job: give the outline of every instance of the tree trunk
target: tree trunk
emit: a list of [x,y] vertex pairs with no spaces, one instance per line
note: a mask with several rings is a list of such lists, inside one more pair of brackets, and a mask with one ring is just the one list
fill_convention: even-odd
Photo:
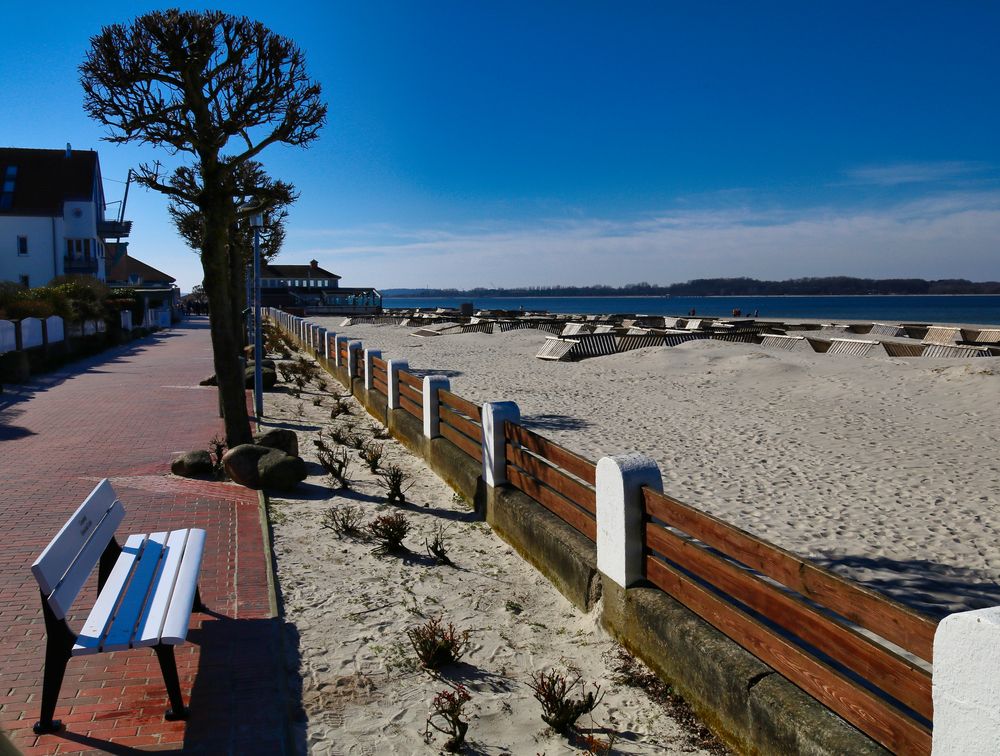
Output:
[[213,207],[203,209],[206,224],[202,260],[205,290],[211,306],[210,322],[215,370],[222,401],[227,446],[231,447],[252,441],[246,403],[245,380],[240,361],[242,341],[235,336],[239,331],[239,322],[233,323],[233,308],[230,287],[226,198],[222,196],[221,201],[208,201]]
[[246,267],[242,251],[233,248],[231,240],[235,238],[234,227],[231,227],[228,261],[228,277],[229,281],[231,320],[234,331],[234,337],[241,347],[248,346],[247,325],[249,318],[244,319],[244,310],[253,304],[246,299]]

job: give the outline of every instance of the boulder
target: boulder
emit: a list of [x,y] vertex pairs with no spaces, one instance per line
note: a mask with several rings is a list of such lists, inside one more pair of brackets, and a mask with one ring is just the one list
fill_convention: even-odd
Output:
[[[273,389],[277,382],[277,374],[275,370],[262,366],[262,380],[263,390],[268,391]],[[254,388],[254,370],[253,366],[246,368],[244,375],[245,377],[245,384],[246,388]]]
[[259,486],[266,489],[291,490],[307,477],[307,472],[304,460],[299,457],[289,455],[279,449],[271,449],[258,460],[257,466]]
[[228,476],[235,482],[250,488],[256,489],[260,487],[258,469],[258,461],[272,450],[268,448],[251,444],[241,444],[227,451],[223,457],[223,466]]
[[212,456],[208,451],[202,450],[197,450],[188,452],[174,459],[171,465],[171,470],[173,474],[185,477],[196,477],[213,474],[214,466]]
[[254,435],[254,443],[259,446],[282,450],[287,454],[294,457],[298,456],[299,449],[296,432],[290,430],[277,428],[273,428]]

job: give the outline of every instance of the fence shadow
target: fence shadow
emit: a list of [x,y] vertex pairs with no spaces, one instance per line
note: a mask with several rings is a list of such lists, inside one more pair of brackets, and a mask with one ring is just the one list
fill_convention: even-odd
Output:
[[528,428],[541,431],[544,430],[577,430],[586,428],[591,425],[590,421],[578,418],[555,414],[538,414],[522,416],[520,420],[521,424]]
[[1000,605],[1000,586],[984,571],[944,564],[925,559],[897,560],[884,557],[871,557],[856,555],[817,557],[816,562],[838,573],[856,580],[914,609],[939,620],[950,613]]

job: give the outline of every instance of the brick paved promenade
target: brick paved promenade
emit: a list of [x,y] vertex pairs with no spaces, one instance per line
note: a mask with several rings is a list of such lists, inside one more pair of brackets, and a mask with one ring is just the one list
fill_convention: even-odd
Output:
[[[279,622],[269,610],[264,544],[256,493],[231,484],[190,481],[168,475],[172,452],[203,446],[220,428],[215,389],[198,387],[198,381],[213,373],[207,320],[194,319],[176,328],[76,363],[24,387],[9,387],[0,399],[0,725],[26,754],[89,752],[131,753],[148,750],[217,753],[286,753]],[[67,728],[58,734],[35,737],[30,727],[38,718],[44,650],[44,630],[37,587],[29,567],[45,545],[101,477],[110,477],[127,510],[121,531],[128,533],[197,525],[209,531],[199,588],[211,614],[194,614],[187,644],[178,648],[177,658],[183,693],[190,701],[191,716],[187,722],[166,722],[162,715],[168,704],[156,657],[147,649],[71,659],[56,712]],[[76,605],[88,610],[95,590],[90,585]],[[77,630],[84,619],[78,614],[70,623]]]

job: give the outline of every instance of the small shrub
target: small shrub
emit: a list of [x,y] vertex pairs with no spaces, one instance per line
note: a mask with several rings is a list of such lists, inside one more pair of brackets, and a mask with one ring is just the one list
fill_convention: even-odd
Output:
[[433,540],[429,542],[425,539],[425,546],[429,555],[440,565],[454,566],[447,554],[447,550],[444,539],[444,527],[439,525]]
[[358,537],[362,535],[362,510],[358,507],[351,505],[335,507],[329,508],[324,514],[321,524],[323,528],[333,530],[338,537]]
[[385,440],[389,438],[390,434],[388,428],[379,424],[374,422],[369,423],[373,439],[378,440]]
[[468,631],[458,632],[450,622],[445,626],[441,617],[432,617],[425,624],[407,629],[407,636],[422,666],[429,670],[436,670],[458,661],[468,649]]
[[329,387],[329,383],[326,380],[321,378],[317,382],[317,387],[320,391],[326,393]]
[[333,426],[329,431],[330,438],[335,442],[342,445],[350,445],[349,442],[353,436],[350,426]]
[[356,450],[361,451],[365,448],[366,442],[363,436],[359,434],[351,434],[348,439],[348,445]]
[[321,431],[313,441],[317,449],[317,460],[331,478],[344,488],[350,488],[350,480],[349,475],[350,459],[346,448],[340,447],[331,447],[325,440]]
[[377,475],[386,490],[386,501],[389,503],[395,502],[406,503],[405,492],[412,486],[412,482],[407,486],[410,476],[397,465],[389,465],[378,472]]
[[[593,711],[603,698],[599,686],[595,685],[593,691],[587,692],[578,675],[572,678],[555,670],[535,673],[529,686],[534,692],[534,696],[543,707],[542,719],[559,734],[568,735],[580,716]],[[571,693],[579,685],[583,694],[581,698],[572,697]]]
[[402,543],[409,531],[410,525],[400,513],[378,516],[367,525],[368,532],[378,545],[373,549],[373,553],[381,555],[406,551]]
[[220,434],[215,434],[209,441],[209,451],[213,458],[214,471],[216,475],[220,475],[223,470],[222,458],[227,448],[225,437]]
[[377,473],[384,453],[384,445],[373,442],[368,442],[362,446],[360,453],[360,457],[368,466],[372,473]]
[[443,746],[443,750],[450,753],[458,752],[462,747],[464,743],[469,724],[461,719],[464,707],[471,699],[467,689],[458,684],[453,690],[445,690],[438,693],[434,698],[431,705],[431,712],[426,721],[424,736],[425,743],[430,743],[433,737],[431,728],[450,737]]
[[312,402],[313,406],[314,406],[318,407],[322,405],[322,397],[318,396],[317,396],[313,398]]

